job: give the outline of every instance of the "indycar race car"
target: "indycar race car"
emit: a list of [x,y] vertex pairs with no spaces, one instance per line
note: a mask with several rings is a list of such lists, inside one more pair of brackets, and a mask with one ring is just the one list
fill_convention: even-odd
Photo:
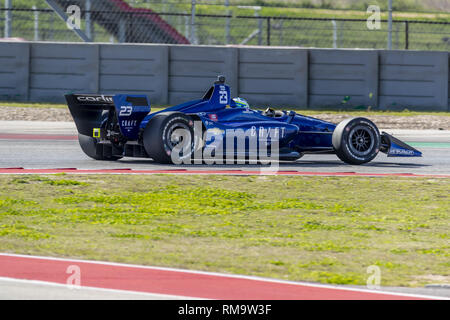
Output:
[[[230,157],[234,159],[241,156],[247,159],[259,156],[258,151],[277,145],[277,155],[279,160],[295,161],[305,154],[335,154],[344,162],[357,165],[369,162],[375,158],[380,151],[391,157],[421,157],[421,152],[403,142],[384,132],[380,133],[375,124],[366,118],[359,117],[347,119],[337,124],[298,114],[294,111],[283,111],[270,108],[260,110],[251,108],[245,100],[240,98],[231,99],[230,90],[223,76],[219,77],[201,99],[190,101],[152,113],[148,97],[143,95],[102,95],[72,94],[66,95],[67,103],[76,125],[82,150],[90,157],[97,160],[117,160],[123,157],[146,157],[160,163],[179,163],[179,159],[192,161],[200,157]],[[272,147],[268,154],[275,152]],[[251,138],[257,138],[254,144]]]

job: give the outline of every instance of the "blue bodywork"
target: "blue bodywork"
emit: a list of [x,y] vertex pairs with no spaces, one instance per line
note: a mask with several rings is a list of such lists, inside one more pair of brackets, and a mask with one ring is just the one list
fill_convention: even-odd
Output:
[[[116,95],[112,96],[96,95],[70,95],[66,96],[71,113],[74,118],[79,134],[91,136],[93,131],[97,132],[102,128],[102,135],[98,145],[103,148],[104,142],[111,142],[116,146],[120,144],[124,145],[124,151],[113,149],[113,151],[127,156],[129,150],[132,156],[147,156],[142,146],[142,135],[145,129],[154,116],[161,113],[175,111],[191,116],[195,120],[200,120],[206,133],[210,131],[215,133],[215,138],[205,140],[205,148],[217,142],[219,137],[226,144],[226,131],[233,129],[242,133],[249,132],[260,137],[269,132],[275,132],[280,150],[280,158],[289,159],[295,159],[306,153],[335,153],[332,141],[333,133],[338,125],[326,121],[298,114],[293,111],[277,111],[270,109],[264,111],[253,109],[245,104],[235,102],[231,97],[230,87],[223,81],[219,80],[207,91],[203,98],[190,101],[167,108],[158,112],[152,113],[148,97],[144,95]],[[422,156],[421,152],[384,132],[381,134],[380,151],[392,157],[415,157]],[[103,118],[102,110],[113,110],[112,114],[116,115],[117,122],[111,121],[111,116]],[[116,122],[118,131],[113,126]]]
[[[146,96],[135,96],[121,95],[117,95],[113,97],[113,99],[115,108],[121,132],[123,136],[130,140],[137,140],[141,123],[151,111],[150,103],[148,101]],[[136,101],[140,102],[142,103],[136,103]]]
[[[167,108],[158,112],[148,114],[140,124],[140,129],[143,130],[155,115],[163,112],[174,111],[180,112],[191,115],[196,115],[202,122],[206,130],[210,129],[214,130],[218,129],[225,133],[227,129],[255,130],[258,135],[262,130],[275,129],[279,130],[279,144],[280,148],[287,148],[302,153],[310,151],[332,151],[332,134],[336,126],[335,124],[321,120],[297,114],[294,112],[287,112],[279,113],[277,117],[271,117],[264,115],[263,111],[246,108],[237,107],[231,98],[230,87],[224,84],[217,83],[205,94],[204,98],[191,101]],[[137,139],[137,135],[129,138]],[[213,141],[206,141],[207,144]]]

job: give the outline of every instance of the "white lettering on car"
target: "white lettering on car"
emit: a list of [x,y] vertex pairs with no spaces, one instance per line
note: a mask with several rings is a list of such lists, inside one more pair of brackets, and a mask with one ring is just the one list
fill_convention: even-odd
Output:
[[121,105],[120,110],[119,116],[130,116],[132,114],[132,110],[133,110],[131,106],[122,106]]
[[227,92],[225,87],[224,86],[220,86],[219,97],[220,95],[219,102],[221,104],[227,104],[228,102],[228,92]]

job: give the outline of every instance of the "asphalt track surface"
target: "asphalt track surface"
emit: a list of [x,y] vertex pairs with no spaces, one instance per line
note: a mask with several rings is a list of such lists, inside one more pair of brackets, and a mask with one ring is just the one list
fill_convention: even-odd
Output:
[[[158,173],[175,170],[179,173],[193,172],[206,173],[230,173],[239,174],[239,171],[254,173],[259,173],[261,166],[254,165],[205,165],[161,165],[150,159],[124,158],[118,161],[96,161],[89,158],[82,152],[77,141],[76,132],[73,123],[29,122],[16,121],[12,122],[0,122],[0,168],[50,169],[73,168],[71,169],[100,170],[96,173],[109,173],[101,170],[131,169],[144,174],[141,170],[154,171]],[[428,130],[391,130],[386,131],[407,142],[424,153],[422,158],[390,158],[381,153],[370,163],[358,166],[345,164],[334,155],[306,155],[295,162],[279,162],[279,170],[283,174],[337,174],[388,175],[392,174],[409,175],[430,175],[445,176],[450,175],[450,131]],[[10,171],[2,173],[15,173]]]
[[164,299],[209,299],[232,300],[350,300],[392,300],[445,299],[445,295],[435,290],[422,289],[422,294],[395,293],[384,290],[370,290],[366,288],[356,288],[295,282],[255,277],[223,274],[167,268],[142,266],[103,262],[5,254],[0,253],[0,299]]
[[[408,290],[404,288],[383,288],[384,291],[397,292],[397,294],[380,291],[372,292],[359,288],[328,286],[237,276],[211,274],[182,270],[74,261],[83,267],[82,287],[68,288],[66,269],[71,260],[29,258],[0,254],[0,299],[194,299],[198,298],[205,299],[405,299],[439,297],[450,297],[450,288],[417,288]],[[79,147],[73,123],[27,122],[0,122],[0,173],[53,173],[58,172],[81,173],[186,173],[260,174],[260,166],[248,165],[160,165],[149,159],[126,158],[115,162],[96,161],[85,156]],[[358,166],[346,165],[333,155],[307,155],[295,162],[279,163],[279,174],[322,175],[377,175],[424,176],[450,178],[450,131],[414,130],[385,130],[423,152],[423,158],[389,158],[382,154],[369,164]]]

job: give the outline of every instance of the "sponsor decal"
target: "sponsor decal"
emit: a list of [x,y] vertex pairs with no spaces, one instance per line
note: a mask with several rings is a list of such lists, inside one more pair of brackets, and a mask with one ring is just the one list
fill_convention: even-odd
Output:
[[271,138],[278,138],[276,139],[284,138],[285,136],[286,127],[267,127],[261,126],[257,129],[255,125],[250,128],[250,136],[254,136],[258,135],[260,139],[261,138],[267,138],[270,132]]
[[137,124],[137,120],[122,120],[121,122],[121,126],[124,127],[135,127]]
[[100,102],[109,103],[113,103],[113,99],[114,98],[102,95],[101,95],[99,96],[78,96],[77,99],[80,102]]
[[129,116],[131,115],[133,110],[132,106],[122,106],[121,105],[120,110],[119,116]]
[[209,119],[212,121],[217,122],[218,120],[217,114],[208,114]]
[[101,133],[100,128],[93,128],[93,137],[96,138],[100,138],[101,134],[99,133]]
[[397,155],[414,155],[414,151],[410,150],[402,149],[392,149],[391,151],[390,149],[390,154]]
[[228,104],[228,93],[225,86],[220,86],[219,95],[219,103],[222,104]]
[[[170,155],[171,159],[174,164],[186,164],[194,162],[196,164],[224,164],[225,160],[227,164],[236,163],[240,164],[242,163],[257,164],[259,163],[264,166],[260,168],[261,172],[269,173],[277,171],[279,166],[279,137],[285,135],[286,128],[280,127],[270,128],[272,127],[254,126],[247,129],[223,129],[216,127],[208,128],[206,132],[202,132],[202,121],[195,121],[193,134],[184,128],[176,129],[187,138],[180,141],[174,146]],[[204,145],[204,148],[197,148],[196,145]],[[163,140],[166,135],[163,129]],[[201,143],[195,143],[201,140]],[[196,137],[204,137],[199,139]]]

